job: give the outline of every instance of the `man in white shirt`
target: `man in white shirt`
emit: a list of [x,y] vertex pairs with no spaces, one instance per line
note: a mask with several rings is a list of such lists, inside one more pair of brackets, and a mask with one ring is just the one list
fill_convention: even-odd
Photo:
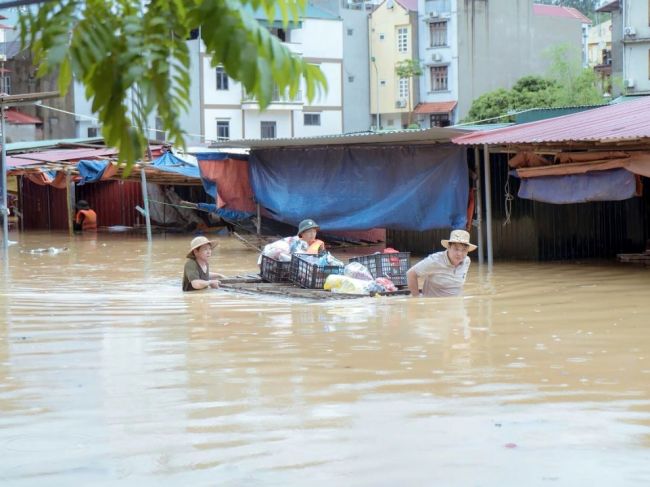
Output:
[[416,297],[420,296],[419,285],[419,277],[424,278],[422,296],[428,297],[449,296],[457,296],[461,293],[471,261],[467,254],[476,249],[476,245],[470,243],[470,234],[464,230],[452,230],[449,240],[441,239],[441,244],[446,250],[432,254],[410,268],[407,273],[407,281],[411,296]]

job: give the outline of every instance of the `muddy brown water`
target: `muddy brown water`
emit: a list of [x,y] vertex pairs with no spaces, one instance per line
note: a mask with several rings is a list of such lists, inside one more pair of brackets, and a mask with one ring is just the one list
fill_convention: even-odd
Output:
[[[54,485],[387,486],[650,486],[650,269],[609,263],[496,263],[491,274],[473,262],[463,299],[370,298],[324,303],[242,295],[226,291],[180,292],[180,279],[189,236],[157,237],[151,247],[140,237],[100,234],[96,238],[32,233],[10,236],[19,242],[9,248],[9,265],[3,260],[0,301],[0,485]],[[227,274],[255,271],[256,254],[225,236],[211,261],[212,269]],[[32,250],[68,247],[60,253]]]

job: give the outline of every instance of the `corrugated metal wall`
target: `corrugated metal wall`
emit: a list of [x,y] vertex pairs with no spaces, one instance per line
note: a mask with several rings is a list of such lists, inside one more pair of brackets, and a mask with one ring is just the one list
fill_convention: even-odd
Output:
[[[555,205],[520,199],[516,196],[519,188],[519,180],[511,176],[509,194],[514,196],[511,202],[510,223],[505,224],[509,204],[506,197],[506,184],[508,180],[507,155],[496,154],[491,157],[492,204],[494,256],[498,259],[555,260],[586,258],[614,258],[617,253],[635,253],[645,250],[645,243],[650,237],[650,180],[643,177],[644,189],[643,196],[619,202],[599,202],[564,205]],[[450,229],[422,232],[388,231],[387,242],[397,249],[422,254],[441,249],[440,240],[447,237]],[[472,242],[477,242],[476,229],[472,229]]]
[[[105,181],[75,187],[76,200],[85,199],[98,214],[98,226],[110,226],[117,225],[132,226],[140,224],[144,224],[144,220],[135,209],[136,205],[143,206],[143,202],[140,184],[136,182],[126,181]],[[68,230],[66,196],[66,190],[38,185],[25,178],[20,178],[22,196],[23,228],[27,230]]]

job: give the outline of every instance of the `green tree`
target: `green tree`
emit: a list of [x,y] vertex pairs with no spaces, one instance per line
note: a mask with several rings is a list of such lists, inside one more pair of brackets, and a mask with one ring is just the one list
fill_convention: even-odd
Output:
[[201,37],[213,66],[222,65],[230,77],[241,82],[246,90],[257,98],[261,108],[268,107],[275,89],[294,98],[304,80],[307,98],[313,101],[319,89],[326,89],[326,81],[319,68],[295,56],[255,18],[254,11],[262,11],[271,23],[278,16],[285,27],[298,20],[307,0],[128,0],[59,0],[45,2],[36,9],[23,12],[20,19],[22,44],[31,46],[41,76],[60,68],[58,89],[65,95],[73,76],[83,84],[93,109],[98,115],[106,143],[119,149],[120,161],[130,166],[143,156],[147,142],[145,134],[147,116],[157,113],[173,144],[184,146],[183,130],[179,122],[179,111],[188,111],[190,99],[190,57],[186,41],[193,29],[200,28]]
[[407,97],[408,123],[409,129],[412,123],[412,116],[411,101],[413,89],[414,78],[421,76],[423,72],[420,62],[416,59],[406,59],[398,62],[396,65],[396,73],[399,78],[404,78],[408,79],[409,92]]
[[550,66],[547,77],[533,76],[527,76],[518,80],[511,90],[499,89],[482,95],[474,101],[466,118],[466,122],[490,119],[499,119],[499,121],[511,121],[507,113],[533,108],[545,108],[580,105],[594,105],[603,103],[603,96],[598,78],[593,70],[581,67],[579,53],[566,46],[560,45],[545,52],[550,62]]

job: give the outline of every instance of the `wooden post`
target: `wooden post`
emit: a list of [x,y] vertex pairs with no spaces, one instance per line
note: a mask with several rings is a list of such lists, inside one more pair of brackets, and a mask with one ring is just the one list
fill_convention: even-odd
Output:
[[484,167],[485,171],[484,175],[485,185],[486,226],[487,240],[487,255],[488,267],[492,268],[493,262],[493,251],[492,228],[491,194],[491,181],[490,158],[489,148],[487,144],[484,144]]
[[481,169],[480,152],[478,147],[474,147],[474,155],[476,178],[476,185],[475,204],[476,212],[477,230],[478,258],[479,264],[484,264],[483,234],[482,211],[482,192],[481,188],[482,184],[481,177]]

